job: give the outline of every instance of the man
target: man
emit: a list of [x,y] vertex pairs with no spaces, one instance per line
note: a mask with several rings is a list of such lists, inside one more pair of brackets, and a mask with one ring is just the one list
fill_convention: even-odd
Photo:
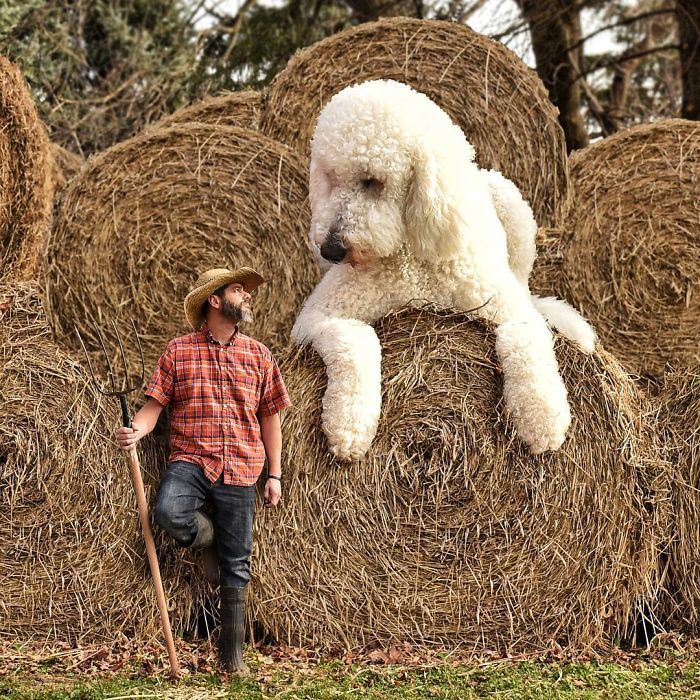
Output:
[[[154,519],[183,547],[217,549],[221,624],[219,640],[219,657],[227,670],[247,673],[242,654],[245,614],[246,588],[249,581],[256,482],[267,457],[268,471],[264,489],[265,507],[277,506],[281,493],[281,433],[279,412],[291,404],[280,373],[270,351],[259,342],[239,332],[238,323],[253,320],[250,308],[251,293],[266,280],[251,268],[215,269],[204,272],[184,301],[186,319],[196,332],[170,341],[158,362],[146,391],[147,401],[134,417],[131,428],[121,428],[116,432],[120,448],[131,451],[142,437],[152,431],[164,406],[170,406],[170,463],[159,490]],[[206,505],[211,511],[211,518],[201,509]]]

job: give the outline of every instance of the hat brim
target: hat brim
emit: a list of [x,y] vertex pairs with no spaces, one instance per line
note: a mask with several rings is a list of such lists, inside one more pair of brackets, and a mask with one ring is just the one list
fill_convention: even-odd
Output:
[[233,283],[238,283],[242,284],[247,293],[251,293],[258,287],[266,281],[261,275],[251,268],[243,267],[235,270],[220,274],[189,292],[184,301],[184,308],[186,320],[194,330],[199,329],[204,319],[202,312],[202,307],[209,297],[218,289]]

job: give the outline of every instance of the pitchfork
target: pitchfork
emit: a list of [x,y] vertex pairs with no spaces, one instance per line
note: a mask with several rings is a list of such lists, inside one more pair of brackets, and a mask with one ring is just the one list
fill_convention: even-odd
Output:
[[[180,672],[173,639],[154,541],[149,521],[148,510],[137,453],[135,448],[126,452],[132,481],[136,496],[140,521],[145,541],[150,570],[155,586],[162,627],[169,657],[172,677],[177,678]],[[93,369],[89,355],[79,331],[75,329],[86,357],[94,385],[101,394],[111,397],[118,397],[121,408],[123,427],[132,427],[126,396],[142,386],[144,377],[145,367],[143,351],[135,325],[132,319],[131,324],[140,355],[141,367],[140,379],[132,384],[130,380],[129,371],[123,344],[115,323],[112,322],[124,369],[124,375],[121,388],[117,389],[114,372],[102,334],[95,323],[94,328],[101,345],[107,365],[111,387],[111,391],[105,390]]]

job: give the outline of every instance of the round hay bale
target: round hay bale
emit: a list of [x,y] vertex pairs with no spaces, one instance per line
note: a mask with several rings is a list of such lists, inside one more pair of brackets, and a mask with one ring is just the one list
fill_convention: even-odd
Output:
[[54,165],[52,175],[54,185],[54,189],[56,193],[64,189],[67,183],[80,169],[84,162],[84,158],[61,146],[55,143],[51,143],[51,148]]
[[675,468],[672,492],[674,515],[672,522],[673,533],[669,533],[669,580],[667,587],[671,594],[672,603],[669,615],[673,628],[688,634],[697,635],[700,631],[700,519],[700,420],[700,370],[697,366],[670,372],[664,379],[664,385],[659,397],[661,429],[665,439],[668,460]]
[[[161,635],[155,594],[146,559],[128,467],[117,447],[113,432],[120,422],[117,400],[99,395],[82,365],[55,345],[34,285],[0,285],[0,553],[0,636],[15,640],[112,641],[119,632],[145,638]],[[159,535],[158,552],[174,630],[181,630],[189,626],[195,597],[206,593],[192,588],[192,580],[197,580],[192,560]],[[139,451],[148,497],[159,477],[159,462],[154,442],[145,441]]]
[[41,246],[49,225],[53,202],[53,165],[47,133],[36,112],[32,98],[20,70],[4,57],[0,55],[0,273],[4,282],[28,280],[33,277],[37,268]]
[[565,247],[567,236],[565,231],[560,228],[545,228],[538,229],[536,242],[537,246],[537,254],[529,280],[529,287],[532,292],[541,296],[557,296],[565,299],[568,292],[563,276],[563,263]]
[[376,329],[382,345],[383,408],[376,440],[365,460],[345,465],[331,459],[320,425],[321,398],[326,385],[322,361],[309,349],[285,357],[281,367],[295,404],[284,416],[285,459],[283,504],[276,510],[260,512],[257,522],[254,611],[257,619],[281,641],[304,646],[351,649],[372,642],[459,645],[488,650],[543,650],[555,645],[604,647],[623,634],[638,608],[654,602],[658,584],[657,558],[667,493],[660,462],[646,433],[645,406],[638,390],[609,353],[586,357],[561,340],[557,352],[572,405],[573,423],[564,446],[556,453],[533,458],[503,416],[502,382],[494,351],[495,336],[491,329],[463,315],[412,310],[384,318]]
[[700,362],[700,211],[700,123],[674,119],[624,130],[576,153],[571,160],[572,198],[565,217],[561,278],[564,296],[591,321],[605,345],[630,372],[659,378],[668,362],[681,367]]
[[506,47],[462,25],[448,22],[405,18],[390,18],[348,29],[298,52],[272,82],[263,100],[260,130],[294,147],[308,157],[310,141],[319,112],[332,96],[348,85],[372,79],[392,79],[403,82],[424,93],[446,111],[475,147],[477,163],[482,167],[496,169],[515,182],[532,206],[540,225],[554,225],[567,193],[566,152],[564,135],[557,118],[557,113],[537,75]]
[[[103,324],[114,319],[124,338],[131,338],[130,318],[135,321],[144,346],[147,371],[152,367],[170,338],[191,332],[184,319],[183,300],[199,274],[206,268],[252,266],[269,280],[255,294],[252,307],[257,320],[242,329],[273,349],[286,344],[296,314],[319,277],[307,243],[309,216],[305,170],[294,152],[260,133],[240,128],[190,123],[145,132],[92,158],[65,190],[49,242],[47,310],[58,337],[77,348],[73,324],[94,344],[98,343],[89,317]],[[126,346],[134,366],[138,365],[133,341]]]
[[210,96],[199,102],[189,105],[158,121],[153,127],[161,127],[192,122],[214,125],[241,127],[251,129],[257,129],[259,120],[261,96],[259,92],[251,90],[236,92],[227,92],[214,96]]

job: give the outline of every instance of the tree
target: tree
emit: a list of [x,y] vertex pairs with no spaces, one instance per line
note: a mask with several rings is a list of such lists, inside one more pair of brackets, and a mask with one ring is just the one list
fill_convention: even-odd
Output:
[[676,0],[676,15],[679,29],[680,61],[683,90],[682,116],[688,119],[700,120],[700,3],[696,0]]
[[195,33],[182,4],[168,0],[26,0],[0,10],[0,40],[8,57],[20,66],[35,96],[40,114],[49,127],[53,139],[67,148],[88,154],[111,145],[188,100],[190,91],[189,78],[194,60],[192,44]]
[[[674,19],[672,0],[516,0],[530,31],[538,71],[560,113],[569,152],[586,144],[589,137],[606,136],[627,125],[656,118],[679,115],[681,91],[678,50],[678,27]],[[589,41],[602,32],[608,32],[619,46],[598,54],[587,51]],[[598,27],[584,34],[581,28],[581,14],[584,10]],[[522,29],[516,22],[498,37],[506,41]],[[700,60],[700,52],[694,52],[693,60]],[[677,0],[691,3],[695,7],[697,0]]]
[[198,38],[196,52],[198,63],[192,82],[195,92],[207,95],[216,89],[240,89],[244,87],[260,88],[267,84],[286,64],[296,50],[336,33],[350,25],[351,17],[347,5],[329,0],[290,0],[285,4],[272,7],[257,5],[254,0],[247,0],[235,15],[221,14],[207,8],[206,13],[215,20],[212,26],[203,31]]
[[581,5],[575,0],[516,0],[529,26],[538,73],[549,93],[551,100],[559,109],[559,120],[564,131],[568,150],[580,148],[588,144],[588,135],[582,112],[581,91],[578,81],[583,65],[583,50],[580,14]]
[[210,27],[203,31],[197,43],[197,76],[193,81],[199,91],[206,93],[211,91],[213,85],[230,89],[245,87],[262,88],[284,67],[295,51],[354,25],[390,16],[433,17],[440,19],[464,22],[475,11],[484,5],[487,0],[437,0],[431,5],[422,0],[288,0],[280,5],[270,6],[257,5],[256,0],[245,0],[235,15],[219,12],[200,0],[198,7],[200,21],[209,20]]

